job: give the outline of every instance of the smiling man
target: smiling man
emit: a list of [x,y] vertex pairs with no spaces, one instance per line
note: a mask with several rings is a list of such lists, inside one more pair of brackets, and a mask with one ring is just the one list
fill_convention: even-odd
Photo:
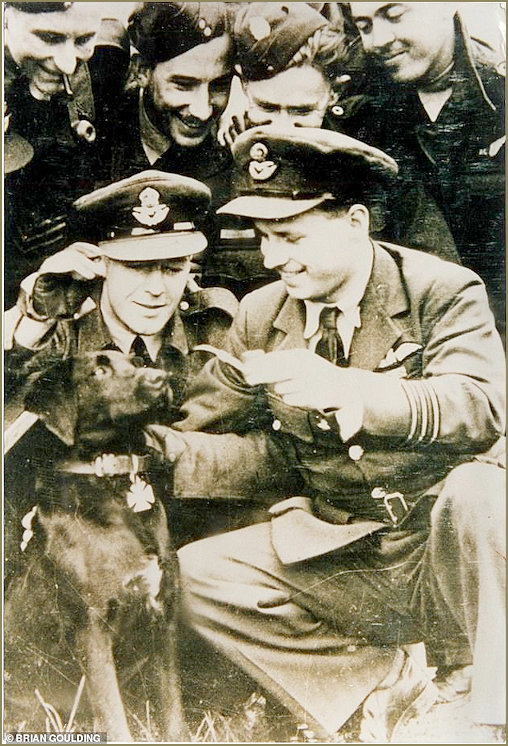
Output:
[[[229,350],[238,361],[213,360],[199,374],[182,409],[186,417],[173,428],[152,430],[166,456],[179,452],[173,475],[175,494],[200,487],[209,495],[222,483],[264,465],[241,450],[250,436],[264,437],[279,454],[272,467],[277,476],[293,475],[294,482],[286,500],[271,507],[267,521],[183,547],[179,555],[188,614],[196,629],[259,682],[319,738],[332,739],[356,709],[362,705],[360,740],[388,744],[401,724],[429,708],[438,696],[431,674],[412,644],[423,641],[443,680],[452,666],[474,664],[471,717],[478,723],[503,724],[504,696],[501,685],[504,664],[503,475],[495,450],[504,427],[504,357],[483,284],[473,272],[424,253],[370,239],[371,221],[380,211],[379,191],[394,179],[398,167],[386,153],[346,136],[319,129],[258,127],[241,134],[232,147],[237,167],[236,197],[221,210],[254,219],[266,265],[279,273],[280,280],[245,296],[230,331]],[[241,435],[240,444],[213,456],[223,437]],[[460,642],[464,658],[451,660],[445,656]],[[208,437],[209,458],[195,456]],[[205,458],[209,472],[198,471]]]
[[[351,48],[351,83],[340,102],[344,114],[337,120],[341,131],[368,141],[392,155],[400,165],[399,186],[391,199],[392,237],[414,247],[441,253],[444,247],[455,248],[462,263],[476,271],[486,284],[499,329],[504,331],[505,301],[505,100],[504,59],[485,43],[470,37],[454,3],[368,3],[354,2],[349,4],[351,19],[358,31],[358,38]],[[485,5],[485,13],[496,13],[497,5]],[[366,58],[363,66],[357,62],[362,53]]]
[[216,142],[216,124],[227,104],[232,74],[233,51],[226,6],[222,3],[164,3],[143,3],[130,17],[128,29],[132,43],[139,55],[135,57],[132,75],[134,90],[128,92],[118,111],[119,126],[112,135],[111,150],[111,179],[118,179],[151,166],[160,170],[191,176],[207,184],[212,192],[212,204],[217,206],[226,202],[229,192],[230,154]]
[[129,47],[125,29],[114,19],[102,19],[100,3],[5,3],[4,96],[13,129],[33,146],[34,155],[28,166],[9,178],[5,190],[8,225],[5,235],[5,299],[7,308],[14,303],[21,279],[37,268],[45,257],[66,245],[66,213],[72,202],[82,194],[92,190],[101,179],[102,163],[100,148],[109,125],[111,109],[123,86],[129,58]]
[[169,422],[178,410],[188,378],[203,363],[198,354],[190,356],[193,346],[206,341],[220,346],[236,308],[234,296],[225,289],[215,288],[200,291],[191,280],[191,258],[206,248],[206,238],[199,228],[209,207],[210,191],[205,185],[188,177],[155,171],[146,171],[88,194],[76,201],[72,218],[73,234],[82,240],[48,258],[35,273],[23,282],[18,308],[22,311],[14,335],[15,344],[10,359],[47,351],[65,357],[78,352],[103,348],[114,349],[140,356],[145,364],[168,370],[174,396],[173,403],[163,418]]
[[[229,122],[223,124],[224,139],[231,145],[237,135],[247,127],[266,124],[277,124],[281,126],[327,126],[325,120],[330,115],[335,96],[333,88],[345,50],[345,36],[342,29],[331,26],[324,16],[306,3],[248,3],[237,12],[234,27],[237,63],[245,99],[237,104]],[[245,106],[245,112],[237,113],[240,103]]]
[[5,39],[8,51],[13,61],[28,78],[30,92],[35,99],[47,101],[58,92],[64,92],[63,75],[71,76],[80,62],[86,62],[92,57],[97,39],[101,19],[98,6],[89,8],[79,3],[7,3],[5,14]]

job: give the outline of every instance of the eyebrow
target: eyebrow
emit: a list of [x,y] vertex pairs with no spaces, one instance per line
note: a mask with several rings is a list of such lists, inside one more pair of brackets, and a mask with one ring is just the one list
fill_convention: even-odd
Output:
[[97,31],[90,30],[76,35],[74,34],[69,34],[51,29],[41,28],[33,29],[32,34],[39,36],[48,36],[53,37],[59,39],[67,39],[74,38],[78,39],[85,38],[92,38],[97,35]]
[[403,6],[403,3],[388,3],[383,5],[377,9],[372,16],[364,15],[352,15],[355,22],[358,20],[371,20],[371,18],[381,15],[383,15],[392,8],[395,7]]

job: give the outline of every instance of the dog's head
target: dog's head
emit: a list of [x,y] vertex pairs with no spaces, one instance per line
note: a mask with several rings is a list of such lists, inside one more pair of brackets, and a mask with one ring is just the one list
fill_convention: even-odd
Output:
[[34,376],[29,385],[25,400],[26,408],[40,416],[47,428],[69,446],[79,444],[93,447],[110,446],[119,440],[128,443],[131,431],[138,430],[141,425],[149,421],[155,406],[163,401],[170,404],[172,397],[167,381],[167,374],[160,369],[138,367],[134,358],[115,351],[95,351],[60,360]]

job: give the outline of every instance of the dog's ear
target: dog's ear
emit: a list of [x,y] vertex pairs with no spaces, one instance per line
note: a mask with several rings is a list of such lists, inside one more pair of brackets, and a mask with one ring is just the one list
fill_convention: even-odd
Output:
[[74,445],[78,413],[76,392],[73,383],[73,358],[57,361],[59,362],[30,378],[25,396],[25,407],[39,416],[49,430],[63,441],[68,446]]

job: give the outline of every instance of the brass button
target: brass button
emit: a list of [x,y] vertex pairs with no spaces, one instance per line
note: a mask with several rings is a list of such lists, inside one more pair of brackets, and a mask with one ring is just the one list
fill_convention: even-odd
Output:
[[351,445],[348,451],[349,458],[353,461],[359,461],[362,457],[364,453],[364,449],[359,445]]
[[278,419],[274,419],[272,423],[272,429],[277,432],[278,431],[281,429],[282,425],[281,421]]
[[188,310],[190,306],[188,302],[184,300],[180,302],[179,306],[180,310],[185,311],[187,311]]
[[317,427],[323,431],[327,431],[331,430],[331,428],[328,422],[325,418],[321,418],[317,423]]

